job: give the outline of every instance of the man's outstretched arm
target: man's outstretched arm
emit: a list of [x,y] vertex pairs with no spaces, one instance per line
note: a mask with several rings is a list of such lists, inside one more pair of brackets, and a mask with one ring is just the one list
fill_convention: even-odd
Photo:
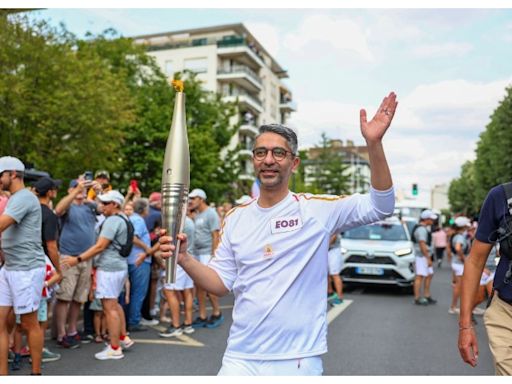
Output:
[[391,92],[388,96],[384,98],[376,113],[370,122],[367,121],[366,109],[361,109],[360,114],[360,124],[362,134],[366,141],[368,149],[371,174],[371,184],[374,189],[382,191],[390,189],[393,185],[391,175],[385,155],[382,143],[382,139],[390,125],[395,113],[398,104],[395,93]]

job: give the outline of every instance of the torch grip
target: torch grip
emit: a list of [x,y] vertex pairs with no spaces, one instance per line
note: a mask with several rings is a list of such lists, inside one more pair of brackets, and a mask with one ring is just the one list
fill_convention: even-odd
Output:
[[176,247],[174,253],[170,258],[166,260],[166,272],[165,279],[167,284],[174,284],[176,281],[176,275],[177,263],[180,244],[180,240],[177,239],[177,235],[183,231],[184,224],[186,216],[188,200],[188,186],[178,183],[164,183],[162,186],[162,227],[166,229],[167,235],[172,237],[172,244]]

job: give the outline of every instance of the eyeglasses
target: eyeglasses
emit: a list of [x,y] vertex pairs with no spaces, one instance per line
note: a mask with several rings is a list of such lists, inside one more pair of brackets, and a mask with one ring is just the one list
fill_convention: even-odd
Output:
[[265,159],[269,151],[273,152],[272,153],[273,158],[277,161],[281,161],[285,159],[287,154],[290,153],[292,157],[296,155],[293,152],[285,150],[284,148],[279,147],[275,147],[271,149],[270,149],[263,147],[258,147],[260,148],[256,148],[252,151],[253,155],[256,160],[261,160]]

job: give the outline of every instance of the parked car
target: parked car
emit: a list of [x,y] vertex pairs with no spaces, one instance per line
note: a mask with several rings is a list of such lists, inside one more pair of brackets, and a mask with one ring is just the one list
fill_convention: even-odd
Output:
[[415,256],[413,244],[407,226],[396,217],[391,218],[372,224],[354,228],[343,233],[341,241],[341,248],[343,263],[343,267],[340,274],[345,282],[367,285],[383,284],[404,287],[412,287],[415,278],[414,265]]

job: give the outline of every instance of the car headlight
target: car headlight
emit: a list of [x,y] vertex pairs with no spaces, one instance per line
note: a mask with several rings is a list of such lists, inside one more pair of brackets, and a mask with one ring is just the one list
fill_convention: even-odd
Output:
[[401,249],[394,252],[396,256],[404,256],[408,255],[412,253],[412,249],[410,248],[404,248],[406,249]]
[[346,248],[341,247],[341,254],[346,254],[348,252]]

